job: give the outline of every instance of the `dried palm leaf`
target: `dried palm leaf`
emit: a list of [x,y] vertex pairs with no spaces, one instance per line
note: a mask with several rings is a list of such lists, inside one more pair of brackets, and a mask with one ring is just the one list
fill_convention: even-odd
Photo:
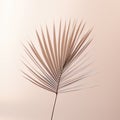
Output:
[[85,25],[81,21],[78,26],[76,22],[73,26],[69,20],[68,24],[65,23],[62,30],[62,28],[61,21],[60,21],[58,33],[58,37],[57,37],[55,25],[53,23],[53,41],[51,41],[51,39],[49,31],[47,25],[46,28],[46,37],[41,27],[41,37],[38,32],[37,30],[36,33],[40,49],[39,51],[36,46],[32,42],[28,42],[29,48],[25,46],[24,46],[26,54],[27,54],[34,64],[34,67],[28,64],[24,63],[30,73],[27,73],[23,71],[24,75],[25,78],[34,84],[42,88],[54,93],[56,95],[53,107],[51,118],[51,120],[53,119],[54,112],[58,94],[61,92],[77,91],[76,87],[71,86],[77,82],[89,76],[89,72],[82,72],[87,69],[90,64],[82,64],[86,62],[85,57],[87,55],[82,56],[83,53],[87,47],[88,47],[92,40],[88,38],[92,30],[90,30],[85,33],[83,33],[83,32]]

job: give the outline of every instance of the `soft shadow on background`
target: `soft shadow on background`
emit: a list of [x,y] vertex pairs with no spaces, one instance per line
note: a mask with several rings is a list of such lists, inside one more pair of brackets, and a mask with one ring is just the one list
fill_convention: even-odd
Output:
[[[55,21],[57,23],[60,19],[64,20],[68,20],[69,18],[76,19],[79,21],[82,19],[86,21],[88,29],[94,26],[93,34],[94,40],[89,50],[91,50],[90,53],[93,57],[94,62],[93,67],[97,74],[87,79],[82,81],[81,84],[85,85],[85,89],[78,92],[64,94],[60,94],[58,98],[55,115],[55,120],[93,120],[120,120],[120,102],[120,93],[119,95],[120,87],[119,88],[120,80],[120,58],[119,54],[120,48],[120,27],[119,0],[104,1],[104,0],[99,1],[95,0],[60,0],[62,1],[53,0],[49,1],[45,0],[1,0],[0,3],[0,120],[49,120],[51,113],[54,98],[53,94],[35,86],[26,80],[22,78],[20,70],[23,67],[20,61],[23,54],[24,56],[23,49],[21,43],[27,40],[33,40],[35,37],[35,28],[39,29],[40,25],[51,24]],[[98,84],[98,87],[91,88],[87,88],[87,87]]]

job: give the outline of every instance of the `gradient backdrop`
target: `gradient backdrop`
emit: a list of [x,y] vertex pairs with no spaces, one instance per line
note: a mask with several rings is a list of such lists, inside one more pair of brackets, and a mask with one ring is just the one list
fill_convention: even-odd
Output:
[[[41,25],[50,24],[54,21],[59,21],[61,17],[63,21],[70,18],[75,19],[79,21],[82,19],[87,22],[87,28],[94,26],[94,30],[92,34],[94,41],[91,45],[91,49],[90,54],[92,54],[94,62],[93,66],[93,70],[98,73],[90,77],[80,83],[86,86],[81,91],[72,93],[62,94],[58,95],[58,99],[55,113],[54,120],[120,120],[120,54],[119,56],[120,48],[120,0],[55,0],[0,0],[0,120],[50,120],[51,112],[54,99],[54,94],[48,92],[42,89],[35,86],[26,80],[23,79],[20,70],[23,67],[20,61],[23,54],[23,49],[21,43],[35,38],[35,29]],[[97,87],[89,88],[89,87],[97,84]]]

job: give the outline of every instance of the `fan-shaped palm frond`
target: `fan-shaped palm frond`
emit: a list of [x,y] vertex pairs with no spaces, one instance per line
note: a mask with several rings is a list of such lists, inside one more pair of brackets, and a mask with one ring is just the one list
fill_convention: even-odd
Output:
[[24,46],[26,54],[27,54],[32,61],[34,65],[34,66],[24,63],[25,67],[26,66],[30,73],[22,72],[24,73],[24,77],[30,81],[31,82],[40,87],[56,94],[55,100],[52,113],[51,120],[53,119],[54,110],[57,98],[58,93],[61,92],[66,92],[76,90],[72,85],[77,82],[89,76],[89,72],[82,72],[86,70],[90,64],[83,64],[85,61],[85,56],[87,55],[82,56],[82,54],[89,45],[91,43],[91,39],[88,39],[89,36],[92,30],[90,30],[85,33],[83,31],[85,26],[86,25],[81,22],[79,24],[75,23],[73,24],[71,24],[70,20],[68,24],[65,23],[63,27],[62,26],[61,22],[60,22],[58,30],[58,34],[55,26],[53,23],[53,31],[52,40],[47,26],[46,27],[46,37],[41,27],[41,35],[39,35],[38,31],[36,31],[36,35],[38,40],[39,47],[39,51],[38,49],[33,42],[28,42],[29,48],[25,46]]

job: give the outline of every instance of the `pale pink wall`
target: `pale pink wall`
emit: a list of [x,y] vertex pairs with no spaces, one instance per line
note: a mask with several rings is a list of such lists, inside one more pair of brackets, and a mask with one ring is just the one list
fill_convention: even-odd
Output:
[[34,30],[40,25],[50,24],[54,21],[58,21],[61,17],[63,20],[67,20],[70,18],[79,20],[84,19],[87,23],[88,28],[94,26],[93,36],[95,41],[91,44],[93,57],[94,57],[94,69],[97,74],[93,76],[82,82],[85,86],[98,85],[98,87],[81,90],[80,92],[68,93],[59,95],[54,120],[120,120],[120,93],[119,95],[120,87],[120,57],[119,53],[120,49],[120,1],[118,0],[58,0],[1,0],[0,3],[0,120],[50,120],[51,108],[53,104],[54,95],[33,85],[27,81],[22,78],[20,72],[21,64],[20,60],[23,53],[23,49],[21,46],[21,42],[25,42],[26,40],[33,39],[35,36]]

